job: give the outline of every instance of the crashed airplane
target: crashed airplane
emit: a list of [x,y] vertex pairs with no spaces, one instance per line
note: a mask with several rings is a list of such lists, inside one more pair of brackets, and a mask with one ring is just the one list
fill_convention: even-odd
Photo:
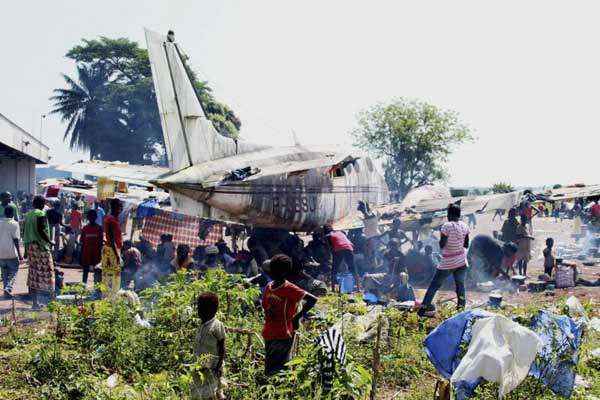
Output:
[[339,145],[325,146],[295,146],[279,148],[239,141],[220,135],[208,119],[186,70],[180,48],[171,34],[166,36],[146,30],[146,38],[168,161],[168,168],[94,161],[77,163],[63,169],[143,185],[150,184],[169,191],[173,208],[179,212],[219,220],[240,222],[258,227],[281,228],[292,231],[311,231],[327,223],[333,223],[355,212],[358,201],[365,201],[377,206],[388,199],[388,190],[384,180],[369,157],[357,154],[352,150],[343,150]]

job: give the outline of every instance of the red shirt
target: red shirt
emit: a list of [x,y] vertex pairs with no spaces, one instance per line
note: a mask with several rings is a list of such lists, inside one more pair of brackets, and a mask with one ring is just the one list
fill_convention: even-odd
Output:
[[600,204],[594,204],[591,208],[591,212],[593,216],[597,218],[600,217]]
[[81,229],[82,221],[82,213],[77,210],[73,210],[70,215],[70,227],[74,230],[79,230]]
[[114,237],[115,244],[118,250],[122,248],[122,234],[120,224],[118,219],[112,215],[107,215],[104,220],[104,230],[106,237],[106,241],[110,246],[109,229],[113,229],[112,230]]
[[273,340],[288,339],[292,338],[294,333],[293,322],[293,318],[297,313],[298,304],[304,297],[306,292],[297,286],[287,281],[282,285],[273,289],[274,282],[270,282],[265,289],[262,301],[262,306],[265,313],[265,323],[262,334],[265,340]]
[[102,235],[102,230],[100,226],[96,224],[92,225],[88,224],[82,229],[81,238],[81,242],[83,246],[83,250],[81,258],[81,266],[93,266],[99,264],[101,261]]
[[344,250],[348,250],[353,251],[353,246],[350,240],[346,236],[343,232],[339,231],[334,231],[336,232],[331,232],[328,236],[330,240],[333,251],[336,252]]

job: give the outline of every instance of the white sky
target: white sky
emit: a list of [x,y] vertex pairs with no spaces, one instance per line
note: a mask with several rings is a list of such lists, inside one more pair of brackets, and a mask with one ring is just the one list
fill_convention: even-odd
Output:
[[[478,137],[477,143],[459,149],[448,164],[454,185],[488,185],[500,179],[518,185],[534,185],[580,181],[598,183],[593,165],[600,143],[597,133],[597,108],[600,95],[600,59],[598,53],[600,3],[592,1],[459,1],[270,1],[128,0],[2,2],[0,29],[3,39],[3,56],[0,65],[0,111],[38,137],[41,114],[49,111],[51,90],[64,85],[60,73],[74,74],[74,66],[63,55],[82,38],[127,37],[144,44],[143,26],[165,33],[171,27],[202,78],[208,80],[218,98],[232,106],[243,122],[242,135],[250,141],[290,145],[292,129],[304,143],[351,143],[349,133],[359,110],[396,96],[416,97],[459,112]],[[85,157],[70,152],[62,141],[64,127],[55,115],[44,120],[42,139],[50,145],[54,163],[72,161]]]

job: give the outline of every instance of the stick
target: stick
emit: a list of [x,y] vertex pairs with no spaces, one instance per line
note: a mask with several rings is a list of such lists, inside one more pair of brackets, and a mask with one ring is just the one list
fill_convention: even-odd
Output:
[[13,296],[12,301],[11,309],[12,319],[12,324],[16,326],[16,315],[15,300]]
[[375,346],[373,350],[372,376],[372,386],[370,396],[370,400],[376,400],[377,379],[378,377],[379,361],[380,353],[379,355],[381,333],[382,327],[381,318],[379,315],[377,325],[377,333]]

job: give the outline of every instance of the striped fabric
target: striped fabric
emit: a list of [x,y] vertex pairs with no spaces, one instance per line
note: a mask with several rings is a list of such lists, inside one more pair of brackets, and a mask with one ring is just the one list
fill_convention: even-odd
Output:
[[330,328],[317,339],[317,343],[320,349],[320,366],[323,389],[324,393],[328,393],[332,387],[335,374],[335,364],[344,365],[346,356],[346,345],[340,332],[334,328]]
[[208,246],[213,245],[222,239],[222,226],[219,224],[212,224],[208,229],[202,240],[199,236],[200,227],[203,220],[202,218],[190,216],[158,209],[154,215],[144,218],[144,224],[142,230],[142,234],[155,248],[160,242],[160,234],[172,234],[174,244],[187,244],[193,249],[200,245]]
[[465,237],[469,234],[469,228],[464,222],[460,221],[456,222],[446,222],[442,227],[440,232],[448,238],[448,239],[446,244],[442,251],[442,260],[437,269],[454,269],[462,267],[466,265],[466,250],[464,246]]

